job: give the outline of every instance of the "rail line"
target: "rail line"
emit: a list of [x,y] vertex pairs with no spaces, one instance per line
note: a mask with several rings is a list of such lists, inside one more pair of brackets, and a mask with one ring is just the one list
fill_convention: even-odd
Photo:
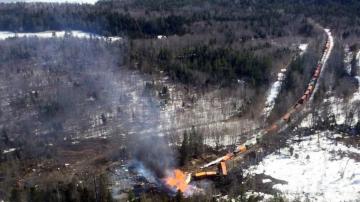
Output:
[[[188,183],[192,180],[197,180],[205,178],[210,177],[225,175],[228,173],[226,163],[232,160],[236,157],[240,156],[240,157],[252,151],[256,151],[259,147],[258,143],[265,136],[273,134],[277,132],[290,121],[290,119],[300,112],[304,108],[305,104],[312,100],[314,95],[318,88],[318,81],[322,76],[328,59],[330,55],[334,45],[334,40],[332,35],[329,29],[324,29],[327,36],[327,39],[324,47],[322,56],[316,67],[314,68],[314,72],[310,81],[304,93],[292,107],[280,119],[268,127],[262,130],[253,138],[238,146],[231,152],[223,156],[200,167],[202,171],[188,174],[187,183]],[[212,166],[217,166],[217,170],[208,171],[204,171],[205,168],[214,167]]]

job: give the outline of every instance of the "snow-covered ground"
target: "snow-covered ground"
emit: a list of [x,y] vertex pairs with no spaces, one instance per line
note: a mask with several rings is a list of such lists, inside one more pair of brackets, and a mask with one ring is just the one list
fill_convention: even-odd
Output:
[[306,43],[301,44],[299,46],[300,52],[300,56],[304,54],[306,51],[308,47],[308,44]]
[[74,31],[49,31],[30,33],[19,33],[4,31],[0,31],[0,40],[3,40],[16,37],[28,37],[49,38],[62,38],[66,36],[86,39],[90,39],[93,38],[106,40],[114,42],[114,41],[118,41],[122,39],[121,37],[106,37],[94,34],[76,30],[72,30]]
[[14,3],[18,2],[33,3],[39,3],[37,2],[46,3],[71,3],[90,4],[94,4],[99,0],[1,0],[0,3]]
[[[286,77],[286,71],[288,70],[285,68],[281,69],[277,76],[277,80],[272,84],[268,92],[267,91],[267,95],[265,103],[265,107],[263,113],[263,114],[265,118],[269,116],[271,112],[274,107],[276,98],[280,92],[281,88]],[[308,47],[308,44],[304,43],[305,44],[300,44],[298,47],[300,51],[299,55],[302,56],[306,51]]]
[[[324,110],[323,107],[328,106],[328,116],[334,116],[336,125],[347,124],[353,127],[359,120],[360,109],[358,108],[358,104],[360,101],[360,50],[356,55],[356,60],[357,75],[353,77],[358,81],[358,90],[354,92],[354,94],[347,100],[342,98],[336,97],[330,92],[327,93],[327,98],[323,99],[323,103],[318,110]],[[301,122],[301,127],[311,127],[312,120],[311,122],[312,115],[310,114]],[[346,66],[346,63],[343,64]]]
[[[288,147],[281,149],[279,153],[274,153],[264,158],[260,163],[249,168],[246,173],[251,175],[258,174],[263,174],[268,175],[274,178],[288,182],[287,184],[276,184],[272,186],[280,191],[290,200],[299,199],[302,201],[360,201],[360,163],[358,159],[360,156],[360,146],[352,147],[348,147],[340,142],[336,142],[333,138],[337,137],[340,135],[327,131],[319,131],[307,137],[293,137],[288,140]],[[329,106],[329,113],[334,115],[337,124],[351,124],[356,123],[359,117],[355,113],[351,123],[345,119],[351,106],[356,106],[355,102],[360,95],[360,86],[359,89],[348,102],[333,96],[330,92],[324,102],[324,106]],[[330,39],[330,49],[321,59],[324,65],[322,71],[326,67],[326,63],[330,55],[334,45],[333,37],[327,28],[325,31]],[[311,127],[313,116],[310,114],[301,122],[300,127]],[[357,55],[358,61],[358,67],[360,70],[360,51]],[[269,179],[265,179],[262,183],[269,183]],[[355,77],[359,82],[360,77]],[[320,107],[319,111],[324,110]]]
[[281,87],[285,78],[285,74],[287,70],[286,68],[280,70],[282,71],[278,73],[276,82],[274,82],[270,88],[269,92],[268,92],[265,104],[264,112],[263,113],[265,117],[268,117],[270,113],[274,107],[275,103],[275,101],[281,89]]
[[16,149],[17,148],[9,148],[11,149],[3,150],[3,154],[14,152]]
[[[274,197],[271,195],[260,192],[257,192],[250,190],[246,192],[245,193],[246,199],[249,199],[251,197],[262,197],[264,201],[267,201],[272,199]],[[229,197],[228,195],[223,195],[225,196],[218,195],[221,196],[217,198],[217,201],[229,201],[233,202],[237,201],[241,201],[240,197],[234,198]]]
[[[293,140],[299,140],[299,137],[294,137],[288,141],[291,146],[281,149],[280,153],[272,154],[263,159],[261,163],[248,169],[249,174],[265,174],[277,179],[283,180],[288,182],[288,184],[277,184],[272,187],[279,190],[290,200],[298,198],[304,201],[309,198],[311,201],[322,201],[326,202],[337,201],[355,201],[360,199],[360,163],[349,156],[354,155],[360,156],[360,148],[348,147],[341,143],[327,138],[326,136],[333,136],[337,135],[327,132],[319,132],[307,137],[302,138],[301,142],[297,143]],[[292,156],[290,153],[290,147],[294,148]]]

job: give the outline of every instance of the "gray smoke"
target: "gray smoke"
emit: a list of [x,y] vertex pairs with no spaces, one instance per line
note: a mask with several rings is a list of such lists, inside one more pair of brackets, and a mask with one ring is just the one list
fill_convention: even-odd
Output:
[[154,136],[156,135],[153,135],[143,138],[142,138],[133,145],[133,155],[135,159],[143,163],[146,168],[150,170],[159,178],[165,177],[165,172],[169,169],[174,167],[174,160],[172,152],[167,143],[162,137]]
[[10,145],[19,143],[0,142],[0,150],[15,146],[30,150],[23,154],[43,155],[42,147],[32,146],[40,142],[57,144],[65,139],[78,139],[94,137],[109,137],[127,133],[129,141],[126,146],[133,158],[142,163],[146,169],[150,170],[158,177],[162,177],[166,169],[174,166],[173,154],[166,139],[156,132],[159,128],[160,112],[158,95],[154,89],[148,89],[146,84],[150,81],[146,76],[124,67],[123,58],[126,44],[111,44],[96,40],[80,40],[75,38],[61,39],[43,39],[29,38],[0,41],[0,71],[1,93],[0,98],[2,107],[0,112],[1,134],[6,139],[21,141],[21,145]]
[[[157,129],[160,128],[160,115],[161,111],[159,101],[156,97],[157,92],[153,93],[151,89],[147,89],[145,83],[133,95],[133,100],[131,103],[133,113],[130,119],[132,123],[128,123],[128,126],[131,126],[131,133],[129,136],[130,141],[129,142],[128,147],[131,154],[134,159],[142,163],[145,168],[149,170],[158,178],[164,177],[165,171],[175,166],[175,161],[173,152],[169,146],[169,142],[167,141],[166,137],[159,133]],[[133,80],[138,82],[142,81],[144,80],[139,77]]]

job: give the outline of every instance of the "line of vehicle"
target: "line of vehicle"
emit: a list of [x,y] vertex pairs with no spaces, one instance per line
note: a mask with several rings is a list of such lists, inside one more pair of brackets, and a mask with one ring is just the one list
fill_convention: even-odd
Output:
[[236,147],[235,150],[215,160],[200,167],[200,169],[204,169],[213,166],[218,165],[218,171],[204,171],[193,173],[189,179],[201,179],[203,178],[221,175],[227,175],[226,162],[232,159],[236,156],[243,155],[251,151],[256,150],[258,142],[266,135],[270,135],[275,133],[279,131],[281,127],[285,125],[289,122],[291,118],[297,114],[304,108],[305,104],[311,101],[313,97],[319,86],[318,81],[322,77],[325,67],[334,45],[334,40],[329,29],[323,29],[327,35],[327,40],[324,47],[322,56],[315,69],[312,78],[309,83],[304,93],[300,99],[290,108],[288,112],[281,117],[281,119],[276,122],[265,129],[259,132],[255,137]]

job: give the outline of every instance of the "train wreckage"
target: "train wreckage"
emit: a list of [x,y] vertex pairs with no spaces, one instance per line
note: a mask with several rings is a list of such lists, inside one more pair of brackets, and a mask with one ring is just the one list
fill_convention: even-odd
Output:
[[[232,151],[223,156],[200,167],[199,171],[193,172],[185,173],[179,170],[175,170],[173,175],[165,179],[166,184],[175,189],[183,192],[186,190],[186,186],[192,181],[200,180],[206,178],[210,178],[220,176],[224,176],[228,175],[228,164],[236,158],[241,159],[247,154],[260,148],[258,144],[264,136],[274,134],[280,130],[283,126],[290,122],[292,118],[301,111],[306,104],[311,98],[316,90],[316,87],[323,69],[330,54],[333,47],[333,39],[331,33],[329,29],[324,29],[327,35],[327,39],[325,44],[323,48],[323,52],[320,60],[314,70],[314,72],[310,81],[308,84],[304,93],[300,98],[281,118],[281,119],[272,124],[268,127],[262,130],[253,138],[238,146]],[[209,168],[216,167],[211,170],[206,170]]]

